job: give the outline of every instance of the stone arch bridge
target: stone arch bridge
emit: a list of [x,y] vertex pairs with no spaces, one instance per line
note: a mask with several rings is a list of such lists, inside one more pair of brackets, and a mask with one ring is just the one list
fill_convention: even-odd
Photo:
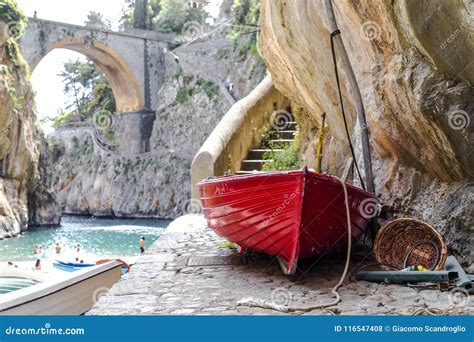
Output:
[[20,41],[20,49],[32,72],[40,61],[51,51],[57,48],[69,49],[80,53],[86,56],[95,63],[104,74],[111,86],[116,102],[117,111],[114,117],[115,130],[119,144],[129,153],[147,152],[149,148],[149,139],[155,117],[154,109],[157,105],[157,94],[165,79],[165,63],[164,52],[168,42],[173,40],[174,36],[151,31],[135,30],[120,32],[35,18],[29,18],[25,32]]

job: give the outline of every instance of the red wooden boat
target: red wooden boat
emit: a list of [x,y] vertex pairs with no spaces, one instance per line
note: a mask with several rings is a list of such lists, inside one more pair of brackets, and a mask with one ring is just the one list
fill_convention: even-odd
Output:
[[[248,248],[277,256],[284,272],[291,275],[295,272],[298,259],[334,252],[344,251],[347,246],[347,222],[344,191],[340,180],[328,175],[305,170],[256,173],[247,175],[225,176],[206,179],[198,184],[204,213],[209,225],[217,234],[238,245],[240,251]],[[350,184],[346,184],[350,211],[352,236],[357,239],[364,233],[370,219],[370,211],[378,203],[373,195]],[[367,204],[372,207],[368,214],[363,207]]]

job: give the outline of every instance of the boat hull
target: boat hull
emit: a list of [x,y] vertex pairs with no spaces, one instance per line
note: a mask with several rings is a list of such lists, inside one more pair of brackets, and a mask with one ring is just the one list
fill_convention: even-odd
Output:
[[72,273],[60,280],[53,280],[38,284],[0,296],[0,315],[80,315],[90,310],[97,300],[103,294],[119,280],[121,275],[122,263],[115,261],[109,263],[88,268]]
[[[305,170],[257,173],[248,175],[226,176],[204,180],[198,184],[200,192],[203,211],[209,225],[217,234],[238,245],[242,251],[248,248],[279,257],[284,273],[291,274],[295,272],[298,259],[322,255],[344,250],[347,245],[347,222],[343,187],[338,179],[327,175]],[[352,236],[357,239],[365,232],[369,219],[361,210],[361,203],[369,199],[375,201],[373,195],[346,183],[350,210]]]

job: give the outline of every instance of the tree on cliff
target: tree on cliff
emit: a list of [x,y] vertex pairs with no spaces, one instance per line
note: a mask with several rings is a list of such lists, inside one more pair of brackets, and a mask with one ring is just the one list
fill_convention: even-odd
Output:
[[64,70],[57,74],[62,78],[64,85],[64,92],[70,99],[65,108],[55,120],[53,126],[56,127],[66,122],[75,121],[84,121],[89,119],[96,111],[103,110],[113,112],[115,111],[115,99],[111,87],[103,75],[93,62],[77,59],[64,63]]
[[[234,22],[237,26],[232,28],[230,32],[230,36],[234,42],[235,46],[238,47],[242,55],[244,55],[246,51],[251,51],[254,56],[259,56],[256,45],[260,12],[260,0],[235,0],[231,8],[234,20]],[[251,28],[255,26],[255,30]]]
[[[62,79],[64,86],[63,90],[70,100],[54,120],[53,126],[57,127],[67,122],[74,121],[84,121],[89,119],[96,111],[103,110],[113,112],[115,111],[115,99],[111,87],[102,73],[93,62],[76,59],[64,63],[64,69],[58,74]],[[111,29],[111,23],[100,12],[90,11],[85,22],[86,26],[104,29]]]
[[93,11],[90,11],[85,22],[85,26],[93,27],[97,28],[110,30],[111,28],[111,24],[110,20],[106,19],[101,13]]
[[186,0],[126,0],[127,6],[122,17],[121,24],[123,28],[138,28],[163,32],[176,33],[181,33],[183,27],[186,22],[196,22],[203,23],[206,17],[206,13],[202,9],[190,7]]
[[135,7],[133,13],[134,24],[134,28],[143,29],[147,29],[148,23],[147,13],[148,11],[148,1],[146,0],[136,0],[135,3]]

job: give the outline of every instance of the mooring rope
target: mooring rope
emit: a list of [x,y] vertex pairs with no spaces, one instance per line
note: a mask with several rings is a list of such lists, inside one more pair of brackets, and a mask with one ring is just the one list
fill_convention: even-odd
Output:
[[348,236],[347,247],[347,252],[344,270],[339,281],[332,289],[331,293],[336,297],[332,302],[308,306],[298,307],[291,307],[283,305],[279,305],[262,299],[256,299],[252,297],[245,298],[237,302],[237,306],[242,306],[255,307],[274,310],[287,313],[290,312],[301,311],[305,312],[337,305],[341,300],[338,290],[344,281],[347,275],[350,263],[352,246],[352,234],[349,203],[346,185],[342,179],[335,177],[341,184],[343,189],[347,220],[347,232]]
[[341,107],[341,111],[343,119],[348,142],[354,162],[355,167],[361,183],[362,189],[366,190],[365,184],[362,178],[358,165],[351,139],[348,128],[347,120],[346,119],[343,101],[342,94],[340,86],[339,74],[338,73],[337,62],[335,50],[334,43],[333,39],[336,35],[341,33],[339,29],[330,34],[331,49],[336,81],[339,97]]
[[[436,308],[432,307],[420,308],[413,307],[409,308],[406,309],[408,310],[413,309],[414,311],[410,313],[411,316],[428,315],[434,316],[445,315],[452,313],[462,314],[465,311],[463,307],[461,307],[453,305],[445,308]],[[386,313],[384,314],[389,315],[403,315],[403,313],[399,311],[395,310],[393,310]]]

